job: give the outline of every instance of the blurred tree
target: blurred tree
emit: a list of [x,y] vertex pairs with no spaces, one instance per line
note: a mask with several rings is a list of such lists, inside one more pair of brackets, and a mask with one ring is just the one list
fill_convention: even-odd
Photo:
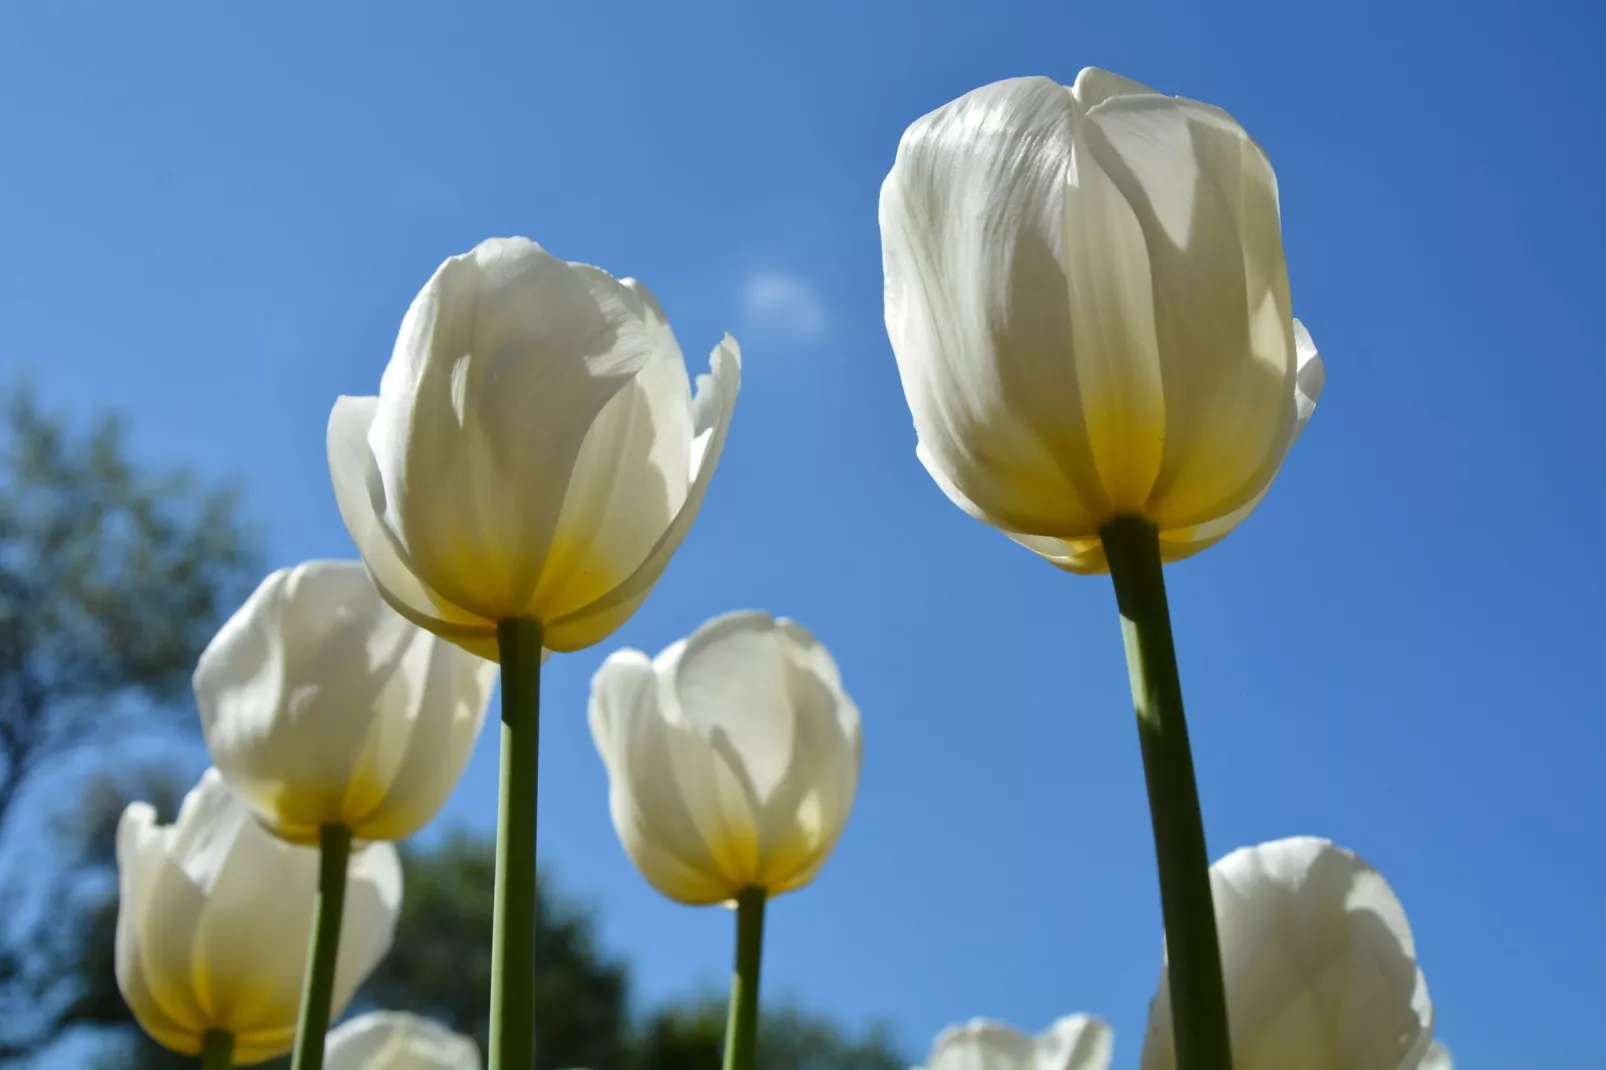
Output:
[[[247,592],[260,567],[255,533],[239,517],[236,494],[230,487],[202,486],[184,471],[146,472],[129,460],[122,422],[104,417],[80,432],[41,408],[28,389],[0,393],[0,829],[6,829],[23,785],[56,759],[81,748],[115,744],[136,716],[178,708],[198,655],[224,614]],[[82,796],[82,811],[59,819],[88,823],[80,828],[42,827],[44,835],[6,836],[7,853],[0,876],[0,926],[0,1066],[47,1045],[64,1027],[108,1012],[82,984],[97,968],[81,957],[105,954],[111,945],[95,936],[97,882],[114,864],[115,811],[104,804],[117,793],[105,785]],[[17,917],[26,892],[47,896],[52,905],[39,926],[18,933]],[[54,865],[22,867],[23,848],[57,850]]]
[[[459,832],[449,835],[435,848],[408,847],[403,854],[404,887],[403,908],[393,948],[357,998],[375,1006],[426,1014],[477,1040],[483,1050],[487,1042],[495,847],[492,839]],[[589,918],[557,899],[544,882],[539,891],[535,1009],[538,1070],[584,1067],[590,1070],[619,1070],[625,1064],[627,1033],[626,979],[623,968],[597,953]]]
[[[791,1008],[767,1006],[762,1019],[758,1044],[758,1063],[766,1070],[907,1070],[908,1065],[887,1035],[877,1029],[858,1039],[848,1036],[832,1022]],[[681,1006],[671,1007],[652,1016],[635,1038],[632,1070],[712,1070],[720,1065],[727,1007],[723,1000],[711,998]]]
[[[638,1031],[629,1028],[626,970],[598,953],[590,917],[552,895],[549,882],[541,886],[537,922],[537,976],[535,1013],[538,1070],[713,1070],[720,1065],[727,1004],[721,999],[703,1000],[658,1011]],[[457,831],[432,849],[408,848],[403,855],[405,886],[403,909],[393,949],[359,995],[357,1002],[429,1015],[486,1045],[495,847],[493,839]],[[786,1008],[767,1007],[760,1040],[760,1061],[766,1070],[906,1070],[907,1066],[885,1036],[874,1033],[860,1040],[848,1038],[830,1022]]]
[[118,990],[114,970],[117,909],[116,830],[123,808],[136,798],[151,802],[163,822],[172,822],[191,779],[164,761],[148,760],[129,767],[103,767],[87,777],[72,798],[50,809],[43,827],[57,865],[48,872],[47,900],[55,906],[56,923],[38,926],[30,950],[30,967],[6,996],[20,1003],[17,1016],[38,1023],[22,1040],[0,1048],[0,1055],[20,1061],[40,1054],[69,1030],[90,1029],[103,1033],[118,1057],[106,1065],[144,1070],[189,1070],[193,1061],[179,1058],[144,1040]]
[[0,400],[5,422],[0,431],[0,823],[4,822],[27,775],[64,748],[107,731],[106,718],[131,699],[168,707],[185,691],[200,652],[220,622],[256,580],[260,562],[254,532],[241,522],[233,488],[198,486],[187,472],[142,473],[127,456],[123,423],[105,416],[81,434],[41,408],[25,388]]

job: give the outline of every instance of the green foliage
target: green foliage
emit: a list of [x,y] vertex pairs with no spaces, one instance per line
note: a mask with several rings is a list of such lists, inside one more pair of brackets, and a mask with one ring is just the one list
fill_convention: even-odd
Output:
[[250,588],[260,568],[256,536],[239,518],[236,492],[230,487],[202,487],[186,472],[145,473],[128,458],[123,424],[105,416],[81,434],[39,408],[30,392],[19,391],[0,401],[5,417],[0,433],[0,821],[4,820],[26,776],[52,754],[105,728],[104,719],[124,696],[169,705],[184,692],[199,654],[222,618]]
[[[585,1067],[589,1070],[713,1070],[720,1065],[726,1013],[725,1000],[714,998],[659,1010],[636,1031],[628,1026],[625,969],[598,952],[589,917],[554,896],[545,881],[540,889],[537,932],[537,979],[534,1008],[539,1070]],[[394,947],[358,998],[373,1005],[428,1014],[485,1044],[490,975],[491,898],[494,874],[494,842],[462,832],[450,835],[433,849],[408,848],[404,853],[405,896]],[[767,1070],[904,1070],[907,1066],[884,1035],[848,1038],[830,1022],[789,1008],[767,1007],[759,1039],[759,1062]]]
[[[204,644],[257,577],[260,566],[255,533],[240,520],[234,490],[200,485],[184,471],[146,472],[129,459],[122,423],[108,416],[81,432],[40,408],[30,392],[21,390],[0,397],[0,769],[0,824],[5,823],[26,780],[66,753],[115,745],[132,709],[145,713],[176,708]],[[8,931],[0,953],[0,1062],[36,1051],[70,1025],[128,1021],[114,988],[106,988],[116,898],[105,877],[115,866],[114,831],[126,786],[92,785],[73,810],[53,814],[45,833],[61,864],[40,872],[7,865],[0,894],[13,904],[30,891],[58,905],[35,932]]]
[[[491,966],[492,897],[494,878],[494,844],[488,839],[460,833],[449,836],[434,850],[406,849],[403,858],[405,893],[393,950],[381,964],[359,998],[376,1006],[425,1013],[487,1045]],[[538,891],[537,934],[537,970],[534,1013],[538,1070],[584,1067],[594,1070],[613,1070],[625,1064],[627,1019],[624,969],[597,953],[588,918],[554,897],[544,883]]]
[[[887,1036],[876,1030],[859,1039],[850,1037],[832,1023],[793,1008],[769,1006],[762,1015],[758,1043],[758,1064],[766,1070],[907,1070],[907,1065]],[[728,1005],[723,999],[711,998],[663,1010],[651,1017],[637,1035],[633,1070],[708,1070],[720,1066]]]

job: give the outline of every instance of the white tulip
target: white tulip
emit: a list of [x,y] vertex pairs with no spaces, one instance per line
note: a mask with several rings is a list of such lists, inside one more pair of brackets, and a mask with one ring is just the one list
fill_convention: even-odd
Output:
[[[1235,1070],[1418,1070],[1432,1040],[1433,1010],[1403,907],[1381,875],[1354,854],[1319,838],[1293,838],[1237,850],[1210,868],[1220,938]],[[1141,1065],[1144,1070],[1172,1070],[1175,1066],[1167,977],[1164,971],[1151,1009]]]
[[1107,1070],[1113,1055],[1114,1039],[1112,1030],[1101,1019],[1085,1014],[1062,1017],[1038,1037],[1030,1037],[1007,1025],[982,1019],[951,1027],[939,1035],[928,1058],[925,1070]]
[[297,842],[316,844],[323,824],[343,824],[359,839],[402,839],[424,826],[445,802],[472,754],[497,677],[497,667],[411,624],[386,606],[360,563],[318,560],[271,573],[203,651],[193,682],[208,747],[218,770],[272,830]]
[[373,1012],[348,1021],[327,1034],[324,1070],[481,1070],[482,1063],[479,1051],[474,1041],[427,1018],[400,1012]]
[[609,773],[612,820],[627,852],[650,883],[668,898],[690,904],[725,903],[747,888],[762,888],[770,897],[804,886],[813,879],[837,843],[852,806],[860,770],[861,730],[859,711],[843,689],[838,668],[827,651],[803,626],[759,612],[736,612],[715,618],[653,658],[630,648],[610,654],[593,679],[590,706],[592,736]]
[[[206,740],[220,775],[268,830],[293,843],[320,845],[338,874],[352,841],[402,839],[432,820],[458,780],[478,739],[498,667],[410,623],[385,604],[362,564],[355,562],[315,561],[271,573],[217,634],[201,656],[193,682]],[[320,999],[299,1027],[304,1048],[321,1040],[332,1010]],[[338,912],[322,916],[331,927],[317,932],[318,947],[337,938]]]
[[626,620],[649,593],[695,519],[722,450],[739,384],[740,350],[728,335],[715,351],[693,399],[681,351],[654,296],[634,279],[617,280],[593,266],[561,262],[527,239],[494,239],[444,263],[411,304],[376,397],[341,397],[331,413],[328,431],[329,464],[341,515],[384,597],[404,616],[486,658],[497,657],[497,622],[523,618],[540,622],[547,649],[570,652],[599,642]]
[[[119,988],[142,1029],[165,1047],[189,1055],[200,1054],[208,1031],[234,1035],[233,1063],[246,1066],[288,1052],[294,1039],[318,880],[319,852],[285,842],[265,832],[214,770],[209,770],[184,800],[175,825],[158,826],[153,808],[137,801],[124,810],[117,837],[120,899],[114,960]],[[336,1014],[390,948],[401,900],[401,871],[393,846],[373,844],[352,855],[333,997]]]
[[1099,528],[1119,516],[1143,516],[1158,526],[1164,560],[1184,558],[1222,539],[1261,499],[1320,395],[1324,371],[1309,336],[1293,317],[1281,239],[1276,178],[1262,150],[1228,114],[1206,104],[1165,96],[1112,73],[1087,68],[1070,89],[1042,77],[1006,80],[977,89],[916,121],[905,133],[880,196],[886,323],[918,437],[918,457],[954,503],[1068,571],[1105,572]]

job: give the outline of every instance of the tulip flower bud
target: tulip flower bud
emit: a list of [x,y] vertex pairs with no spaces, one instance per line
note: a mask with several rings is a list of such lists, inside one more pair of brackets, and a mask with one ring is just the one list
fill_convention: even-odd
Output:
[[956,505],[1070,572],[1106,571],[1099,528],[1118,517],[1141,517],[1158,526],[1164,560],[1181,559],[1219,541],[1258,504],[1315,404],[1324,378],[1310,335],[1294,320],[1281,240],[1276,178],[1262,150],[1227,113],[1211,106],[1160,94],[1115,74],[1088,68],[1070,89],[1042,77],[1006,80],[975,90],[916,121],[905,133],[880,198],[886,323],[927,471]]
[[713,619],[653,659],[628,648],[610,655],[593,679],[590,708],[592,736],[609,773],[611,816],[626,851],[650,883],[667,897],[690,905],[730,901],[746,888],[761,888],[770,897],[804,886],[813,879],[835,846],[852,806],[860,770],[861,732],[859,712],[842,687],[840,675],[829,653],[799,624],[758,612],[736,612]]
[[570,652],[599,642],[623,623],[645,599],[689,529],[701,505],[724,444],[740,378],[740,351],[729,335],[717,348],[693,398],[682,354],[660,306],[645,286],[582,264],[564,263],[527,239],[494,239],[444,263],[415,299],[405,318],[377,397],[341,397],[333,408],[328,429],[329,464],[337,501],[349,531],[384,598],[413,622],[486,658],[497,658],[497,623],[520,618],[539,622],[547,649]]
[[1030,1037],[1004,1024],[981,1019],[948,1028],[936,1040],[924,1070],[1106,1070],[1113,1056],[1114,1038],[1109,1026],[1093,1016],[1078,1014],[1062,1018],[1037,1037]]
[[424,826],[445,802],[473,751],[497,677],[497,667],[411,624],[385,605],[360,563],[318,560],[271,573],[203,651],[193,684],[209,749],[220,774],[273,831],[296,842],[316,844],[323,824],[342,824],[360,840],[405,838]]
[[324,1070],[481,1070],[482,1063],[479,1051],[473,1040],[420,1016],[399,1012],[373,1012],[350,1020],[327,1034]]
[[[1433,1010],[1403,907],[1382,877],[1357,856],[1324,840],[1302,836],[1238,850],[1211,866],[1211,880],[1220,938],[1235,1070],[1422,1070],[1433,1038]],[[1175,1070],[1168,982],[1164,971],[1150,1012],[1141,1070]]]
[[[126,809],[119,824],[117,842],[120,898],[116,932],[115,971],[121,992],[142,1029],[163,1046],[182,1054],[199,1055],[209,1032],[231,1033],[235,1065],[259,1063],[289,1051],[294,1038],[319,875],[319,853],[283,841],[265,832],[214,770],[209,770],[184,800],[175,825],[159,827],[152,807],[136,801]],[[345,914],[335,975],[333,1005],[337,1014],[390,947],[401,902],[401,872],[395,848],[381,842],[353,853],[348,871]]]

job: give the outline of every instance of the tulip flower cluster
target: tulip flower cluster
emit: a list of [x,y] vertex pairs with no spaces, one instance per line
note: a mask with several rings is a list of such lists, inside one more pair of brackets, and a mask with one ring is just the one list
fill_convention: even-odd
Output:
[[[492,1070],[531,1068],[537,766],[542,663],[608,639],[648,597],[697,516],[724,447],[740,383],[741,351],[727,335],[694,385],[662,307],[642,283],[557,258],[527,239],[493,239],[443,263],[408,308],[376,395],[337,399],[326,443],[335,500],[362,563],[314,561],[270,574],[204,651],[193,682],[212,763],[170,827],[137,802],[119,827],[118,983],[141,1025],[156,1040],[217,1070],[294,1051],[296,1070],[480,1069],[475,1045],[425,1020],[379,1011],[328,1030],[390,944],[403,889],[393,841],[417,832],[441,807],[468,762],[501,671],[501,754],[489,1063]],[[952,502],[1067,572],[1111,575],[1120,611],[1154,824],[1167,951],[1141,1051],[1145,1070],[1448,1070],[1405,912],[1383,878],[1352,853],[1312,837],[1261,844],[1209,864],[1161,567],[1220,542],[1260,504],[1315,407],[1325,373],[1309,334],[1292,313],[1274,173],[1263,151],[1226,112],[1090,68],[1069,88],[1040,77],[986,85],[916,121],[905,133],[880,196],[886,323],[925,468]],[[801,624],[754,610],[717,615],[654,657],[628,648],[608,655],[592,680],[588,715],[620,844],[652,888],[678,903],[735,907],[735,958],[725,1069],[754,1068],[766,902],[812,882],[842,836],[859,785],[862,722],[831,653]],[[1100,1019],[1076,1013],[1036,1037],[979,1018],[938,1037],[926,1070],[1106,1070],[1114,1035]]]

